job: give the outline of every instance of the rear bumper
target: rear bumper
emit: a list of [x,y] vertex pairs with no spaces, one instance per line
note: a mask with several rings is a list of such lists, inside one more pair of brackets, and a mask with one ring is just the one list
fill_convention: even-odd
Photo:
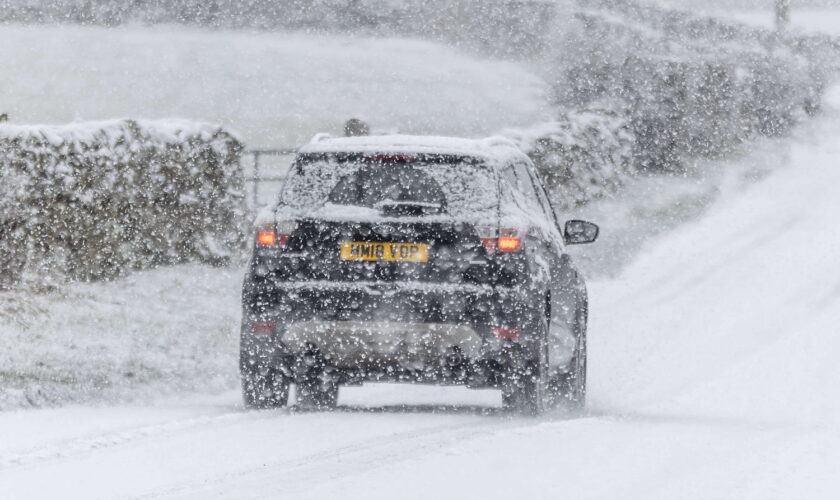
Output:
[[[243,357],[252,359],[261,358],[277,365],[291,366],[309,351],[316,350],[336,369],[362,380],[379,380],[391,373],[395,378],[432,381],[436,378],[451,379],[452,369],[460,366],[464,372],[479,372],[477,367],[502,363],[511,344],[526,350],[536,349],[533,332],[543,301],[527,290],[458,284],[356,282],[352,283],[318,282],[285,282],[275,284],[270,291],[259,294],[259,300],[246,301],[242,329]],[[524,330],[522,336],[514,341],[500,339],[493,334],[491,327],[510,327]],[[253,333],[251,322],[277,324],[271,333]]]
[[[315,348],[329,361],[332,367],[345,370],[359,368],[373,370],[388,366],[406,369],[422,369],[428,366],[459,363],[469,359],[481,359],[485,354],[488,346],[483,337],[475,328],[462,324],[428,323],[401,323],[386,321],[303,321],[285,325],[281,341],[283,346],[293,353],[302,353]],[[501,346],[500,342],[495,342],[497,351]]]
[[401,323],[436,323],[503,326],[523,328],[533,321],[533,309],[543,303],[536,298],[540,295],[526,288],[507,288],[484,285],[408,282],[305,282],[286,281],[245,288],[243,321],[276,321],[280,326],[305,321],[385,321]]

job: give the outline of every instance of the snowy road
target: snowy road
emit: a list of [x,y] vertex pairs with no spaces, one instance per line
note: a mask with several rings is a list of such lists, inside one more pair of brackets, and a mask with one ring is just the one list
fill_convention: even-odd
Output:
[[0,413],[0,498],[450,498],[460,493],[465,498],[590,498],[703,499],[836,498],[840,492],[837,465],[840,461],[840,336],[840,266],[836,265],[840,243],[836,220],[840,210],[840,112],[836,109],[802,129],[781,153],[774,172],[737,195],[723,197],[700,219],[673,232],[650,247],[615,280],[592,285],[590,414],[578,419],[553,414],[539,419],[513,419],[500,413],[498,393],[384,385],[349,389],[341,395],[342,410],[332,414],[288,411],[244,412],[235,393],[143,407],[80,407]]

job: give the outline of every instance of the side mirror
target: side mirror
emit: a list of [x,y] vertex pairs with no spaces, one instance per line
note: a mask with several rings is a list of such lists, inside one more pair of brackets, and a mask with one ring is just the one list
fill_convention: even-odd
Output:
[[599,227],[595,224],[586,221],[578,220],[570,220],[565,223],[564,237],[565,243],[568,245],[593,243],[596,240],[599,234]]

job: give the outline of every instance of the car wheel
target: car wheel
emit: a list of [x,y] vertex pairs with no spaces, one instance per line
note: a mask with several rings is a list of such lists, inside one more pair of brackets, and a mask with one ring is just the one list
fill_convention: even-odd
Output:
[[573,411],[581,411],[585,408],[586,400],[586,355],[585,348],[576,354],[572,364],[572,369],[567,373],[556,376],[551,382],[552,406],[558,405]]
[[548,389],[547,384],[548,357],[547,352],[547,324],[543,320],[539,333],[538,359],[528,359],[522,349],[512,349],[509,356],[508,363],[502,382],[502,400],[504,408],[521,415],[538,415],[546,409],[545,398]]
[[247,408],[261,409],[282,407],[286,405],[288,400],[290,385],[290,379],[278,371],[269,369],[263,373],[257,370],[251,371],[244,371],[241,378],[242,382],[242,391],[244,403]]
[[552,377],[550,384],[550,390],[552,406],[561,405],[571,411],[581,411],[585,408],[586,400],[587,374],[587,354],[585,324],[586,319],[579,314],[578,321],[578,333],[576,349],[569,371]]

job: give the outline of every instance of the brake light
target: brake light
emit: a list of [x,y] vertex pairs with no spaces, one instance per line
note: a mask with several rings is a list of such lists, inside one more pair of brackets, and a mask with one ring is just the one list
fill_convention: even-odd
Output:
[[482,244],[489,254],[494,254],[497,252],[509,253],[519,251],[522,246],[522,241],[519,230],[512,228],[503,228],[497,231],[494,225],[485,225],[477,227]]
[[281,221],[274,224],[270,223],[262,224],[258,227],[256,241],[257,245],[261,247],[270,247],[283,248],[288,242],[292,232],[296,229],[297,223],[293,221]]
[[522,240],[520,236],[520,232],[518,229],[510,228],[502,228],[499,232],[499,237],[497,241],[497,247],[500,252],[516,252],[520,250],[522,245]]
[[266,321],[262,322],[251,322],[251,332],[255,334],[270,334],[274,332],[276,326],[276,322],[270,321]]
[[481,225],[476,228],[483,246],[489,254],[495,253],[496,247],[497,232],[495,225]]
[[504,340],[515,340],[519,339],[524,332],[522,329],[511,328],[505,327],[491,327],[490,329],[493,334],[498,338]]
[[276,233],[272,231],[266,231],[264,232],[259,232],[257,238],[258,244],[262,246],[273,246],[276,241]]
[[515,252],[519,250],[521,245],[521,241],[519,238],[507,237],[500,237],[497,242],[498,250],[502,252]]
[[417,160],[414,157],[405,155],[395,155],[382,154],[378,155],[369,155],[364,157],[363,161],[369,162],[384,163],[406,163],[411,162]]

